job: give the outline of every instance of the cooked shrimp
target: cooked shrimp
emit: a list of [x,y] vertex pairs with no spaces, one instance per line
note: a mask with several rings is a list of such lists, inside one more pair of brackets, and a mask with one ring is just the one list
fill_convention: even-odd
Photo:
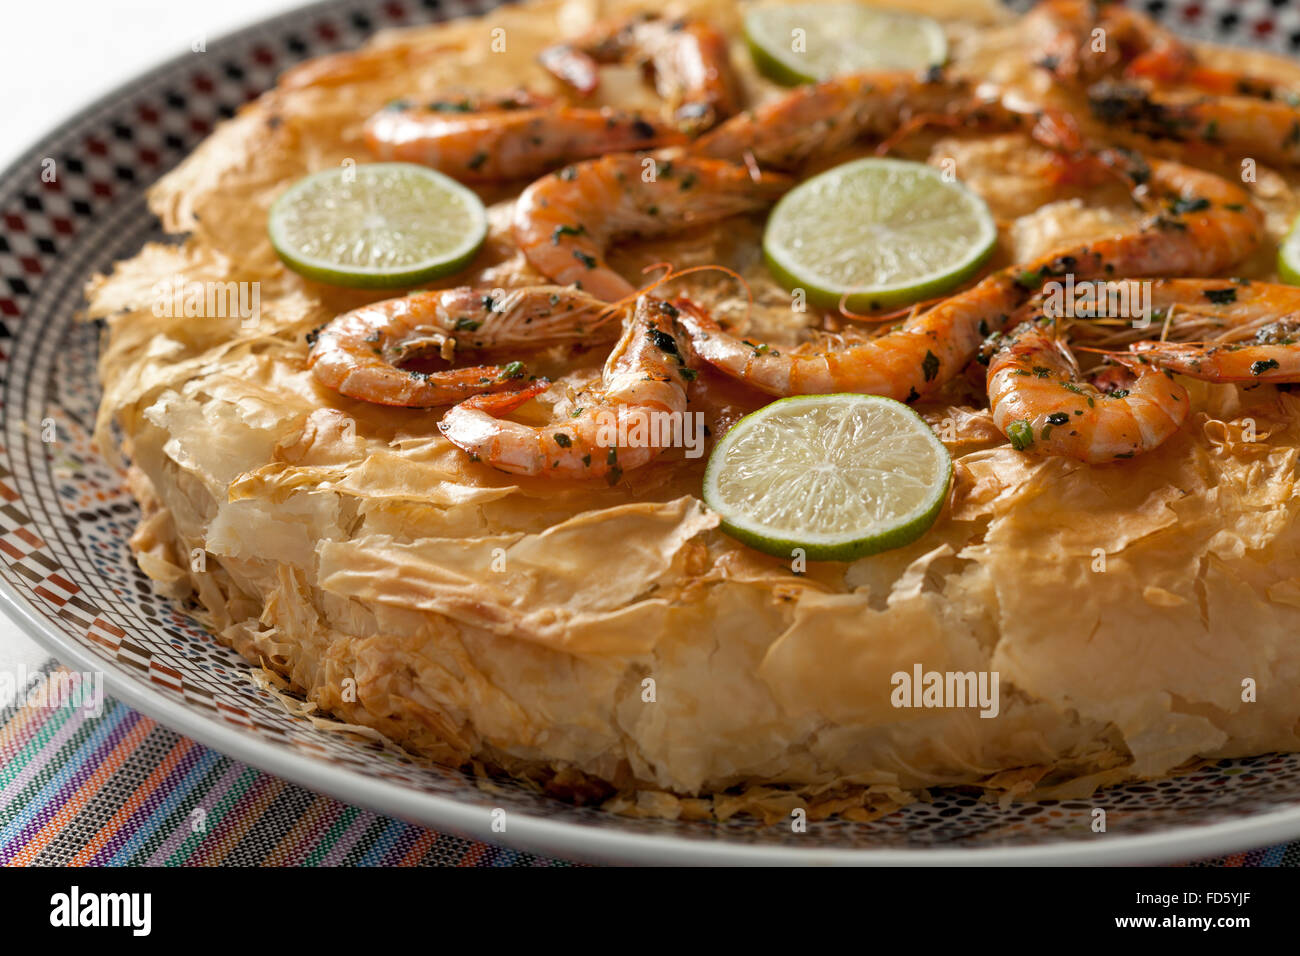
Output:
[[617,237],[662,235],[765,207],[790,187],[792,181],[778,174],[752,174],[742,165],[692,157],[665,158],[623,153],[583,162],[537,180],[523,191],[514,208],[514,235],[527,260],[552,281],[577,286],[608,302],[628,297],[637,290],[604,262],[605,247]]
[[1067,456],[1092,464],[1130,458],[1158,447],[1182,426],[1189,412],[1189,396],[1184,388],[1154,366],[1133,360],[1128,387],[1105,392],[1080,376],[1077,364],[1064,344],[1056,340],[1045,326],[1027,320],[999,338],[988,367],[988,395],[993,421],[1017,450]]
[[435,352],[447,357],[456,344],[464,348],[531,347],[599,338],[613,313],[601,302],[571,287],[538,286],[507,290],[489,290],[466,287],[420,293],[370,304],[339,316],[314,335],[307,362],[319,382],[349,397],[384,405],[426,407],[450,404],[480,393],[520,389],[528,385],[523,364],[515,362],[505,366],[481,366],[424,373],[400,368],[401,363]]
[[1107,162],[1124,162],[1126,172],[1142,183],[1137,189],[1144,202],[1163,204],[1137,231],[1049,253],[1033,263],[997,271],[973,287],[905,321],[900,328],[864,342],[816,351],[804,347],[784,351],[730,335],[705,316],[683,315],[682,321],[697,355],[726,374],[772,395],[790,395],[845,391],[884,395],[908,402],[934,392],[963,370],[975,355],[985,336],[1000,329],[1010,315],[1047,277],[1069,275],[1084,278],[1115,275],[1146,276],[1168,273],[1208,273],[1223,270],[1255,249],[1262,232],[1261,219],[1242,189],[1208,173],[1166,162],[1139,163],[1134,157],[1106,156]]
[[703,21],[687,18],[667,20],[649,13],[623,22],[601,24],[582,36],[547,47],[538,57],[543,67],[581,95],[590,96],[598,88],[600,64],[639,63],[650,76],[660,97],[667,103],[681,129],[692,133],[706,129],[735,112],[738,107],[738,85],[731,65],[726,37]]
[[1208,346],[1200,344],[1150,341],[1133,343],[1130,347],[1135,353],[1163,368],[1194,378],[1217,383],[1267,383],[1276,384],[1300,382],[1300,323],[1293,319],[1276,322],[1259,330],[1254,343],[1242,342]]
[[607,360],[600,384],[577,395],[572,413],[560,421],[541,426],[526,425],[501,419],[546,389],[547,383],[537,383],[513,394],[476,396],[447,411],[438,426],[447,439],[474,457],[511,474],[579,479],[604,478],[613,486],[625,472],[650,462],[671,442],[672,424],[686,412],[685,364],[673,333],[677,308],[651,296],[641,296],[625,323],[623,335]]
[[[1238,279],[1166,279],[1153,282],[1151,298],[1153,308],[1160,314],[1167,314],[1176,307],[1199,320],[1198,331],[1211,333],[1218,341],[1227,341],[1255,334],[1261,327],[1280,321],[1300,320],[1300,287],[1286,284]],[[1184,321],[1179,319],[1175,328],[1181,332],[1184,327]]]
[[1090,283],[1084,299],[1077,286],[1071,310],[1076,318],[1088,320],[1074,323],[1072,336],[1112,345],[1125,345],[1159,331],[1161,339],[1184,341],[1192,339],[1219,346],[1253,338],[1263,328],[1284,320],[1300,319],[1300,286],[1235,279],[1161,279],[1139,283],[1135,280]]
[[738,162],[750,155],[760,166],[793,170],[811,158],[831,155],[866,137],[888,138],[915,123],[937,123],[1003,130],[1030,129],[1040,139],[1052,139],[1039,124],[1046,114],[1020,113],[978,94],[969,82],[949,77],[937,68],[921,74],[909,71],[882,71],[847,74],[816,84],[802,86],[769,103],[735,116],[691,145],[691,153]]
[[1045,276],[1071,274],[1081,278],[1117,276],[1208,275],[1223,271],[1255,251],[1264,234],[1262,217],[1244,188],[1217,175],[1169,161],[1149,160],[1125,151],[1107,149],[1097,154],[1098,160],[1113,169],[1132,184],[1135,201],[1151,212],[1137,230],[1082,245],[1076,249],[1050,254],[1024,270]]
[[1192,47],[1147,16],[1117,4],[1080,0],[1043,0],[1025,18],[1025,27],[1039,44],[1040,54],[1037,64],[1065,83],[1080,84],[1104,78],[1144,79],[1158,84],[1189,86],[1204,92],[1270,98],[1280,91],[1272,80],[1205,67]]
[[1195,54],[1186,44],[1148,18],[1129,10],[1108,4],[1103,5],[1087,0],[1043,0],[1024,18],[1024,28],[1037,44],[1039,54],[1036,64],[1052,73],[1059,80],[1074,83],[1085,82],[1120,74],[1141,58],[1165,64],[1165,71],[1182,75],[1195,63]]
[[1151,138],[1217,146],[1232,153],[1256,158],[1262,162],[1286,165],[1300,164],[1300,109],[1291,103],[1245,96],[1210,96],[1181,92],[1155,92],[1135,85],[1100,82],[1088,90],[1090,108],[1099,119]]
[[1048,0],[1026,17],[1027,28],[1041,36],[1042,55],[1038,63],[1064,83],[1087,86],[1090,108],[1099,119],[1159,139],[1212,144],[1271,163],[1300,164],[1300,113],[1294,97],[1268,79],[1204,67],[1193,48],[1143,15],[1115,4],[1098,4],[1084,0]]
[[1188,331],[1195,331],[1195,338],[1210,340],[1212,344],[1229,344],[1255,336],[1274,324],[1300,321],[1300,287],[1285,284],[1234,279],[1167,279],[1152,282],[1151,305],[1156,316],[1169,319],[1169,331],[1175,338],[1188,339]]
[[908,321],[896,331],[845,347],[817,351],[783,350],[730,335],[704,313],[684,309],[679,321],[689,335],[693,353],[722,372],[766,393],[781,396],[859,391],[909,402],[938,388],[966,367],[987,335],[999,328],[1007,315],[1029,294],[1018,284],[1015,270],[1003,270]]
[[1192,377],[1212,382],[1283,383],[1300,382],[1300,288],[1275,283],[1203,280],[1174,280],[1153,284],[1152,305],[1171,318],[1169,331],[1177,336],[1190,325],[1203,334],[1205,340],[1195,343],[1172,341],[1142,341],[1130,343],[1129,350],[1164,368]]
[[652,117],[630,111],[560,107],[471,112],[423,107],[381,110],[365,126],[367,146],[378,158],[430,165],[460,180],[477,181],[505,180],[539,176],[569,162],[600,155],[668,145],[683,141],[680,133]]

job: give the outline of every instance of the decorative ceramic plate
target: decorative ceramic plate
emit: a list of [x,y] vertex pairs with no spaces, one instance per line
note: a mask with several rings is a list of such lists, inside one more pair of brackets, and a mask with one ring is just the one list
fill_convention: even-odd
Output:
[[[356,46],[377,29],[485,12],[495,0],[333,0],[263,22],[161,66],[92,105],[47,136],[0,176],[0,373],[3,383],[0,428],[0,593],[12,618],[74,670],[103,670],[109,692],[140,711],[220,751],[305,786],[430,826],[529,850],[593,860],[694,863],[1133,863],[1209,856],[1300,836],[1300,753],[1229,761],[1174,779],[1104,791],[1088,800],[1003,806],[950,790],[872,823],[814,822],[805,834],[743,820],[723,824],[632,820],[566,804],[510,783],[483,784],[466,772],[428,767],[294,717],[253,681],[242,659],[216,642],[177,605],[159,596],[133,561],[127,542],[138,511],[120,476],[91,446],[89,435],[98,400],[95,370],[99,329],[76,320],[86,279],[162,236],[144,201],[145,189],[242,103],[270,86],[283,68],[314,55]],[[1230,3],[1156,1],[1141,6],[1193,35],[1291,53],[1300,49],[1300,11],[1262,0]],[[1107,808],[1108,834],[1094,834],[1090,827],[1094,805]],[[493,809],[507,810],[507,832],[491,831]],[[53,161],[56,177],[41,176]]]

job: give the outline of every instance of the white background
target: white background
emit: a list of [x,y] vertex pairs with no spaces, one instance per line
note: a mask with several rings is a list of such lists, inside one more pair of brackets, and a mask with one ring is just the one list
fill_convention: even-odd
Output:
[[[4,134],[0,142],[1,169],[52,128],[85,105],[156,64],[189,50],[200,37],[210,40],[252,22],[304,4],[298,0],[6,0],[0,34],[0,89],[4,96]],[[0,670],[14,673],[37,666],[47,655],[0,613]]]

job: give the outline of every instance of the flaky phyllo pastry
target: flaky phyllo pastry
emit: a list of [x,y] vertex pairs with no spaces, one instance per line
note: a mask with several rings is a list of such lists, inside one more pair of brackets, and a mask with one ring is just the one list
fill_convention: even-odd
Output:
[[[1300,398],[1270,383],[1219,384],[1180,376],[1191,408],[1169,439],[1133,459],[1104,465],[1017,449],[989,410],[980,365],[913,403],[952,453],[954,481],[938,523],[911,545],[849,562],[793,562],[763,554],[726,535],[700,495],[706,458],[676,447],[607,481],[510,474],[464,453],[437,428],[448,408],[389,407],[347,397],[319,382],[307,365],[310,334],[341,314],[386,296],[310,282],[284,267],[266,238],[267,208],[292,183],[313,170],[374,161],[365,124],[392,101],[563,89],[536,61],[548,44],[646,4],[539,0],[467,20],[379,35],[363,50],[304,63],[220,128],[151,192],[151,206],[180,244],[151,244],[91,286],[89,315],[106,320],[98,442],[119,451],[144,514],[133,543],[141,566],[169,596],[194,602],[213,633],[325,712],[439,761],[525,777],[555,793],[628,812],[694,816],[754,811],[776,819],[795,807],[863,819],[906,803],[925,787],[963,784],[1020,796],[1084,796],[1103,785],[1162,776],[1201,760],[1297,749],[1300,714]],[[892,144],[892,154],[937,164],[954,159],[963,182],[987,200],[1000,228],[991,271],[1133,227],[1138,214],[1122,189],[1051,178],[1053,155],[1026,130],[936,128],[916,129]],[[810,338],[848,343],[878,330],[791,303],[761,261],[762,210],[656,238],[622,238],[607,249],[610,275],[634,289],[663,274],[646,267],[721,265],[741,275],[754,296],[723,271],[690,272],[672,286],[740,336],[785,348]],[[1132,116],[1099,118],[1076,89],[1034,62],[1043,39],[999,4],[929,0],[906,5],[942,21],[951,47],[948,75],[994,84],[1012,102],[1055,106],[1074,116],[1082,134],[1238,180],[1237,160],[1203,142],[1153,137]],[[519,249],[511,215],[527,180],[473,184],[489,206],[490,238],[470,268],[435,285],[511,289],[549,281]],[[1300,209],[1297,171],[1262,148],[1248,190],[1265,236],[1245,261],[1207,274],[1275,281],[1275,247]],[[711,443],[773,396],[708,368],[685,385],[691,410],[703,413]],[[997,674],[995,708],[899,705],[896,674]],[[670,14],[699,16],[730,37],[742,104],[771,102],[787,92],[757,74],[738,30],[743,7],[730,0],[673,1]],[[160,284],[257,283],[257,321],[155,308]],[[528,352],[529,369],[554,381],[550,400],[601,375],[609,337]],[[1297,64],[1239,51],[1201,49],[1202,62],[1300,87]],[[595,102],[652,111],[661,104],[635,69],[608,68]],[[871,136],[797,170],[800,178],[875,149]],[[499,27],[509,42],[501,52],[487,38]]]

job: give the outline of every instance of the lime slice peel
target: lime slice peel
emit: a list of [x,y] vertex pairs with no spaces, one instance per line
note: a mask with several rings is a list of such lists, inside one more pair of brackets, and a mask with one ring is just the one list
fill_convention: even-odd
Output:
[[831,309],[845,301],[849,309],[860,312],[912,303],[944,293],[974,274],[993,252],[998,238],[996,222],[983,199],[956,180],[925,164],[885,158],[867,158],[841,165],[803,182],[784,196],[769,217],[762,245],[770,272],[788,289],[803,289],[810,302]]
[[845,73],[872,70],[922,69],[943,64],[949,55],[943,27],[931,18],[897,11],[878,9],[856,3],[812,3],[761,7],[751,10],[744,19],[744,33],[756,66],[769,79],[787,85],[815,82]]
[[909,406],[877,395],[831,394],[780,399],[742,419],[718,442],[707,466],[703,490],[705,503],[720,515],[724,531],[762,552],[791,559],[801,551],[810,560],[848,561],[911,543],[929,530],[941,512],[952,476],[951,456],[930,427]]
[[405,288],[455,273],[470,263],[485,242],[488,227],[486,212],[476,194],[456,181],[432,169],[405,163],[346,165],[312,174],[293,184],[271,207],[267,227],[273,247],[287,266],[305,277],[329,284],[362,288]]
[[1279,247],[1277,267],[1281,280],[1286,283],[1300,286],[1300,218],[1298,218]]

